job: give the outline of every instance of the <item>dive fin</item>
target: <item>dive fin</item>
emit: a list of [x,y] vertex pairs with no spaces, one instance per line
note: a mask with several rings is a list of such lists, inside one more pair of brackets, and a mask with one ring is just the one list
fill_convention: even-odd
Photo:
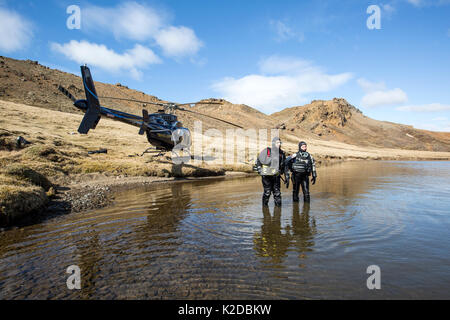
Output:
[[87,110],[79,127],[78,132],[82,134],[87,134],[90,129],[95,129],[96,126],[101,118],[100,113],[100,105],[91,74],[89,68],[86,66],[81,66],[81,71],[83,83],[86,95],[87,106]]

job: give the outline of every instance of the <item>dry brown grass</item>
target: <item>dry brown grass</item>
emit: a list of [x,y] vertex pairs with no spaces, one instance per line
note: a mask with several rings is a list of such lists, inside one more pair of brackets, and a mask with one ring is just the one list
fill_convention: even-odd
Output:
[[8,184],[8,185],[0,184],[0,221],[2,224],[6,224],[20,217],[35,211],[43,206],[47,202],[48,198],[46,194],[41,187],[35,186],[21,186]]
[[[223,165],[214,161],[200,162],[193,161],[183,165],[173,165],[169,153],[156,157],[150,155],[136,156],[149,146],[145,136],[137,135],[137,128],[107,119],[102,119],[98,126],[87,135],[82,135],[75,133],[82,118],[82,114],[72,114],[8,102],[0,101],[0,116],[2,127],[0,131],[0,199],[1,215],[5,220],[14,212],[19,215],[29,213],[43,206],[50,197],[55,195],[55,189],[51,190],[52,184],[59,181],[69,182],[76,176],[77,183],[83,180],[83,176],[102,174],[106,176],[153,177],[195,177],[224,175],[228,171],[251,172],[252,160],[256,155],[248,155],[243,162]],[[450,152],[438,152],[415,151],[356,146],[339,142],[318,140],[311,138],[307,139],[310,151],[320,163],[337,160],[350,159],[389,159],[450,159]],[[299,137],[282,132],[283,149],[290,154],[297,151],[297,142],[305,137]],[[212,160],[224,150],[209,137],[202,137],[211,148]],[[32,143],[22,148],[17,148],[16,140],[19,135]],[[107,147],[109,153],[88,155],[88,151]]]
[[12,164],[1,168],[0,173],[0,223],[8,223],[13,220],[42,208],[48,200],[48,196],[45,191],[51,189],[52,185],[48,179],[38,172],[28,167],[21,164]]
[[[224,175],[226,170],[244,170],[242,166],[227,166],[226,169],[220,166],[203,163],[199,165],[186,164],[182,165],[173,165],[169,154],[157,157],[149,155],[136,156],[149,146],[145,136],[138,136],[136,128],[103,118],[96,130],[91,131],[89,135],[75,134],[82,116],[7,102],[0,101],[0,118],[3,126],[0,133],[0,219],[4,221],[16,216],[26,215],[42,207],[55,193],[52,184],[60,180],[66,181],[73,175],[81,176],[96,173],[113,176],[160,177],[196,177]],[[25,137],[31,144],[21,148],[16,147],[16,140],[19,135]],[[88,155],[88,151],[107,147],[109,153]]]

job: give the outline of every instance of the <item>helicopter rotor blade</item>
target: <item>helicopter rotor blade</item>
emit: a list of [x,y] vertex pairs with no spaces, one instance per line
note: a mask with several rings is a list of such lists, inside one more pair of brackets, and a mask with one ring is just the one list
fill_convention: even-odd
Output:
[[160,106],[164,106],[168,104],[166,103],[161,103],[148,101],[136,100],[137,99],[121,98],[115,97],[101,96],[100,99],[107,99],[124,101],[137,102],[135,103],[151,104]]
[[212,119],[223,122],[228,124],[239,128],[244,129],[244,128],[238,125],[228,121],[218,118],[201,113],[190,110],[189,110],[182,108],[177,108],[181,111],[184,111],[200,115],[211,118]]
[[190,106],[200,104],[214,104],[223,105],[223,102],[200,102],[202,101],[198,102],[186,103],[181,104],[177,104],[177,106]]
[[198,104],[224,104],[221,102],[201,102],[203,101],[196,102],[179,104],[170,102],[165,102],[167,103],[161,102],[155,102],[139,100],[126,98],[122,98],[105,96],[101,96],[98,98],[105,99],[117,100],[135,102],[139,103],[150,104],[161,106],[173,105],[176,106],[190,106]]
[[107,99],[118,100],[135,102],[140,103],[151,104],[166,107],[164,106],[168,106],[172,105],[176,110],[184,111],[200,115],[211,118],[212,119],[223,122],[236,127],[243,129],[244,128],[240,126],[231,122],[218,118],[201,113],[183,108],[181,106],[187,105],[206,104],[224,104],[221,102],[200,102],[179,104],[173,103],[158,103],[154,102],[137,100],[133,99],[123,98],[109,97],[106,96],[102,97],[98,97],[102,99]]
[[64,95],[70,99],[75,103],[77,100],[69,91],[60,85],[58,86],[58,90],[64,94]]

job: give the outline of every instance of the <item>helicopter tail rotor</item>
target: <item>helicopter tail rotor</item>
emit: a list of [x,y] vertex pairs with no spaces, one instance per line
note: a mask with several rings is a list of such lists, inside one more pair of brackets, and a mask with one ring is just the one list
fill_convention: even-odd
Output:
[[100,114],[100,105],[98,97],[95,89],[94,82],[91,75],[89,68],[86,66],[81,66],[81,70],[84,88],[85,89],[87,106],[87,110],[81,123],[79,127],[78,132],[82,134],[87,134],[90,129],[95,129],[101,117]]
[[143,120],[139,131],[139,135],[143,135],[145,132],[148,126],[147,125],[149,121],[149,115],[147,110],[143,109],[142,111],[143,115]]

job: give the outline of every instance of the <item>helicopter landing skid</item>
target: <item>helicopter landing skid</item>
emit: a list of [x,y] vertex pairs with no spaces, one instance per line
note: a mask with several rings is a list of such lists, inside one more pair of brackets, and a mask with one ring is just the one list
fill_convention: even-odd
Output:
[[162,150],[152,147],[148,148],[139,156],[142,156],[147,153],[151,153],[152,154],[157,153],[157,154],[153,156],[160,156],[164,154],[163,150]]

